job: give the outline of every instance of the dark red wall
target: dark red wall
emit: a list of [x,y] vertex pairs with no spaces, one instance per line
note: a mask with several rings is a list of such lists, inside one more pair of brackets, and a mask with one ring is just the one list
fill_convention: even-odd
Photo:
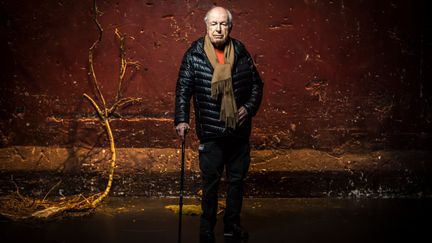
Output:
[[[285,0],[255,1],[242,0],[236,1],[149,1],[124,0],[120,1],[98,1],[98,8],[103,14],[98,18],[104,30],[102,42],[95,52],[95,66],[98,79],[107,100],[112,102],[116,92],[118,72],[118,42],[114,36],[115,27],[127,36],[126,58],[142,63],[139,71],[128,71],[123,95],[143,98],[144,102],[128,107],[120,112],[124,117],[115,119],[112,123],[118,145],[122,147],[173,147],[178,145],[172,124],[175,83],[182,55],[192,41],[203,35],[205,30],[203,19],[205,12],[215,3],[231,9],[234,17],[233,37],[243,41],[254,58],[265,84],[265,93],[262,107],[255,120],[253,143],[256,148],[294,148],[307,147],[337,151],[349,149],[414,148],[430,146],[431,125],[430,70],[431,27],[427,24],[425,1],[383,1],[365,0],[347,1]],[[0,1],[1,76],[0,101],[0,146],[25,145],[55,145],[66,146],[81,143],[92,145],[103,133],[94,117],[93,109],[81,94],[86,93],[94,95],[92,85],[88,77],[88,49],[97,37],[97,29],[92,20],[93,1]]]

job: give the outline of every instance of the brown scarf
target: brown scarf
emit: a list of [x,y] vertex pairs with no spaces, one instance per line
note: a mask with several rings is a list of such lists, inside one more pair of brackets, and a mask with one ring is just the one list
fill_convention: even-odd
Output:
[[235,128],[238,121],[237,108],[234,95],[232,84],[232,79],[231,72],[234,61],[234,49],[232,41],[230,39],[229,44],[225,45],[224,50],[225,64],[221,64],[219,63],[213,46],[207,34],[204,42],[204,50],[214,70],[211,83],[211,94],[213,98],[217,98],[219,94],[222,94],[220,117],[220,121],[225,121],[225,127]]

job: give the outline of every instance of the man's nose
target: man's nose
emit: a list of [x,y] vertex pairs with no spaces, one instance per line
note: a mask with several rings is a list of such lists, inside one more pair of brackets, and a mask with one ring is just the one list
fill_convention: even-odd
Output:
[[216,31],[218,32],[222,31],[220,30],[222,29],[220,24],[219,23],[216,27]]

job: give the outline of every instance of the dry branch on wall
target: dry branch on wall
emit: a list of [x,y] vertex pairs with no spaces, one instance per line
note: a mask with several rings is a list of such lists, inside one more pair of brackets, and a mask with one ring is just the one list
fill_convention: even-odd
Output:
[[120,43],[120,69],[118,81],[119,83],[116,98],[111,107],[108,107],[105,99],[100,89],[94,68],[93,53],[99,43],[102,39],[103,30],[97,18],[100,14],[95,0],[94,1],[94,21],[98,28],[99,36],[89,49],[88,59],[89,63],[89,74],[94,85],[97,91],[97,99],[103,104],[98,104],[95,99],[84,93],[83,96],[88,99],[95,110],[109,140],[111,154],[108,181],[104,191],[85,197],[81,194],[55,200],[51,201],[47,200],[48,195],[59,183],[49,190],[43,199],[38,199],[21,195],[16,184],[16,193],[0,198],[0,215],[13,220],[27,220],[48,219],[60,216],[80,216],[86,214],[91,213],[109,193],[112,185],[116,163],[116,150],[115,143],[110,123],[110,119],[117,110],[129,104],[142,101],[140,98],[121,98],[121,92],[122,86],[126,71],[128,66],[132,66],[139,70],[139,63],[126,60],[125,53],[125,36],[116,28],[114,33]]

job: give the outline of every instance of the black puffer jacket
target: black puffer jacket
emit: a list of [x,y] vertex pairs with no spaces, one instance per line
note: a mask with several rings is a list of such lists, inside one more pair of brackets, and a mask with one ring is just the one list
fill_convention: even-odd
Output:
[[185,54],[180,69],[176,87],[175,116],[175,125],[184,122],[189,123],[190,99],[194,96],[194,104],[197,135],[201,142],[204,142],[214,138],[229,136],[233,136],[248,139],[251,132],[251,128],[252,118],[257,112],[262,99],[263,83],[250,55],[240,41],[233,39],[232,38],[235,52],[235,59],[232,74],[234,96],[235,96],[237,107],[244,106],[248,112],[248,117],[241,126],[237,126],[236,129],[225,128],[225,123],[219,120],[221,104],[221,98],[216,99],[211,97],[211,82],[213,69],[203,49],[204,38],[201,38],[194,42]]

